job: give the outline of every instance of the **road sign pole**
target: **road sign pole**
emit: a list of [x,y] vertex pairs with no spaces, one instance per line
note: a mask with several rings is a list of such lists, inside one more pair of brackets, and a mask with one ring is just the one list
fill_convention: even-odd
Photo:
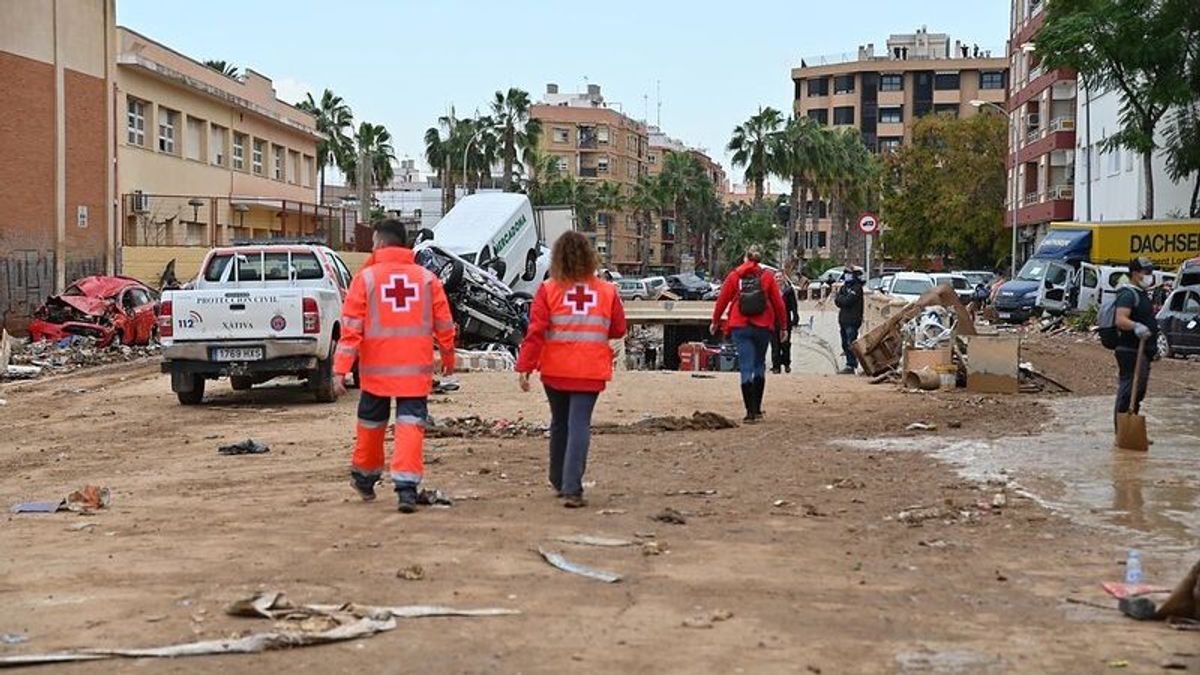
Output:
[[872,241],[873,237],[871,234],[867,234],[865,238],[865,278],[869,281],[871,277]]

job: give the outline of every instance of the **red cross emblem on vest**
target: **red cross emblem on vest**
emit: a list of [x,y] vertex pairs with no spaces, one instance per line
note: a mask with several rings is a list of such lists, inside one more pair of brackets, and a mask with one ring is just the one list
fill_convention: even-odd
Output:
[[390,276],[388,283],[382,286],[381,291],[382,298],[391,304],[392,309],[396,312],[407,312],[411,306],[410,301],[419,301],[419,287],[414,284],[410,285],[408,276],[403,274],[395,274]]
[[564,296],[564,304],[571,308],[572,313],[576,315],[586,315],[591,308],[597,306],[598,302],[598,296],[586,286],[582,285],[578,285]]

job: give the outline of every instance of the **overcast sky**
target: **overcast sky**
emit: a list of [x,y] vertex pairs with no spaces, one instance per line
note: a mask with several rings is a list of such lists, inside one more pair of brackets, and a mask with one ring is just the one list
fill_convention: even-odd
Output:
[[[542,0],[479,1],[409,0],[207,0],[203,3],[150,0],[117,0],[118,22],[197,59],[219,59],[257,71],[274,80],[279,98],[295,103],[306,92],[331,88],[351,105],[356,119],[384,124],[391,131],[398,156],[422,159],[424,131],[453,104],[460,115],[484,111],[495,90],[517,85],[539,98],[548,82],[558,83],[562,92],[583,90],[586,83],[600,84],[607,101],[619,104],[627,115],[654,123],[661,90],[661,125],[668,134],[706,150],[730,170],[725,145],[734,126],[766,104],[788,112],[792,94],[790,69],[809,56],[855,52],[858,45],[873,41],[879,51],[890,33],[910,32],[921,25],[1001,54],[1009,30],[1007,0],[836,1],[758,0],[751,2],[653,0],[583,3]],[[741,171],[729,173],[739,183]]]

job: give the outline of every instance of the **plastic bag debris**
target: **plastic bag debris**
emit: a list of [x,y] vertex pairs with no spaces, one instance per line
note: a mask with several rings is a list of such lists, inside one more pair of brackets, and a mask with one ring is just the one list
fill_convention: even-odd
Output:
[[234,444],[218,447],[218,454],[225,455],[262,454],[270,451],[269,446],[253,439],[248,439]]
[[367,637],[394,629],[398,619],[443,616],[470,617],[503,616],[519,614],[517,610],[497,608],[463,609],[421,605],[390,607],[371,606],[348,603],[337,605],[294,605],[280,592],[265,592],[233,603],[226,611],[233,616],[269,619],[286,623],[278,630],[264,633],[253,633],[237,639],[204,641],[141,649],[91,649],[54,653],[0,656],[0,667],[79,661],[89,661],[121,657],[138,658],[163,658],[223,654],[248,654],[288,648],[316,645]]
[[616,573],[592,568],[571,562],[558,553],[539,548],[538,551],[549,564],[563,571],[608,583],[615,583],[621,580],[622,576]]
[[86,513],[108,507],[111,502],[111,492],[109,488],[92,485],[85,485],[84,487],[71,493],[65,497],[56,501],[36,501],[19,503],[10,508],[11,513],[52,513],[64,510]]

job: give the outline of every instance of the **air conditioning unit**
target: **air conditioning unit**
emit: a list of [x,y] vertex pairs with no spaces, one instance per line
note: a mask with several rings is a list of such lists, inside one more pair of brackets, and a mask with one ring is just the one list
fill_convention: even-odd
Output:
[[147,213],[150,209],[150,201],[149,196],[145,194],[142,191],[138,190],[133,192],[132,197],[132,210],[136,213]]

